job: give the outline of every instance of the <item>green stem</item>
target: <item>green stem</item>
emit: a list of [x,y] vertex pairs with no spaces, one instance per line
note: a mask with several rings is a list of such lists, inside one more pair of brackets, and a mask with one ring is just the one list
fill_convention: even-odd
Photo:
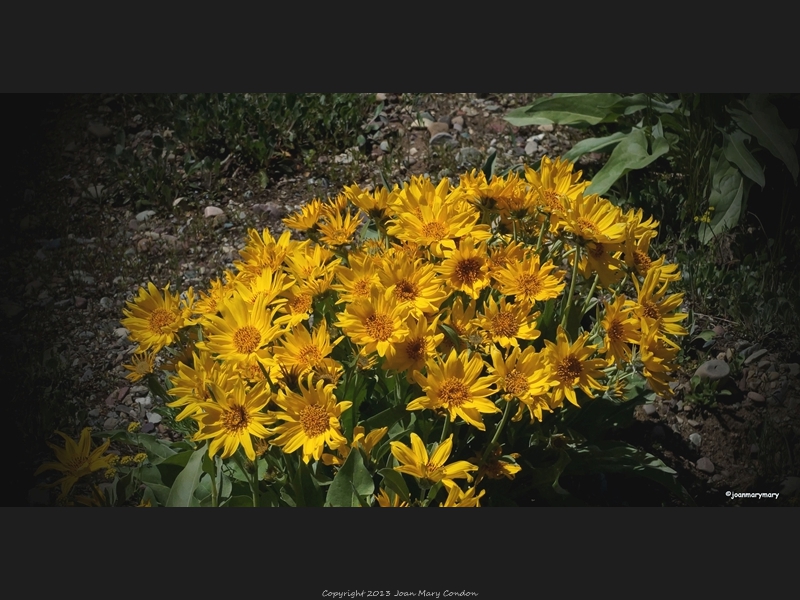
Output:
[[562,320],[561,326],[566,328],[567,321],[569,315],[573,297],[575,285],[577,279],[580,256],[579,246],[575,245],[575,252],[572,275],[567,302]]
[[[506,405],[500,422],[499,422],[491,440],[483,454],[478,466],[479,470],[486,463],[497,444],[499,438],[511,414],[511,406],[514,401],[513,399],[506,402]],[[478,481],[476,481],[474,485],[477,485]]]
[[446,412],[444,415],[444,423],[440,439],[440,444],[444,442],[448,435],[450,431],[450,421],[449,416]]
[[[212,507],[218,507],[218,492],[216,482],[217,482],[217,478],[214,473],[214,469],[212,468],[209,474],[211,478],[211,485]],[[214,460],[215,462],[217,458],[215,454]]]
[[582,310],[582,314],[585,314],[589,307],[590,300],[591,300],[599,280],[599,274],[596,274],[589,292],[588,294]]
[[547,228],[549,228],[550,216],[548,213],[545,220],[541,225],[536,247],[536,254],[539,254],[542,245],[544,233]]

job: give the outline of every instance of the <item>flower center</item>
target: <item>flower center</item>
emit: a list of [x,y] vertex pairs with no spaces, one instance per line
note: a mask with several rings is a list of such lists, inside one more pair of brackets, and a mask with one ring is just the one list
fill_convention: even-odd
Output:
[[443,382],[439,390],[438,396],[441,401],[445,404],[456,407],[460,406],[469,399],[469,389],[460,379],[450,378]]
[[634,262],[636,267],[640,274],[646,274],[651,267],[652,260],[644,253],[638,250],[634,250]]
[[392,335],[393,329],[392,319],[387,314],[376,313],[367,317],[367,318],[364,324],[365,330],[369,336],[378,341],[386,341]]
[[537,295],[542,289],[542,283],[538,275],[534,274],[523,274],[518,277],[517,282],[518,287],[523,293],[526,296],[532,297]]
[[295,297],[290,303],[290,307],[293,314],[307,313],[310,309],[312,304],[312,296],[309,294],[302,294]]
[[330,418],[327,412],[323,407],[316,405],[304,407],[300,413],[300,422],[305,434],[311,438],[324,434],[329,429],[330,423]]
[[261,339],[261,335],[257,328],[251,325],[247,325],[236,330],[236,331],[233,335],[233,343],[237,351],[242,354],[249,354],[256,350],[259,346]]
[[460,281],[466,284],[472,284],[477,280],[481,273],[482,261],[475,257],[460,260],[455,267],[456,278]]
[[418,287],[414,282],[404,279],[397,283],[394,290],[394,294],[401,302],[415,300],[419,293]]
[[517,322],[513,315],[507,312],[501,312],[494,317],[491,322],[491,328],[494,335],[504,337],[513,337],[517,334],[519,327]]
[[352,292],[354,296],[361,297],[365,297],[369,296],[370,292],[371,285],[369,280],[365,279],[360,279],[354,283]]
[[559,194],[553,190],[544,190],[542,195],[542,199],[547,208],[552,212],[559,211],[563,208],[561,198]]
[[622,324],[619,320],[614,320],[610,325],[607,331],[608,338],[612,341],[622,341],[624,336],[624,329]]
[[426,346],[424,337],[414,339],[408,342],[406,346],[406,356],[413,361],[420,361],[425,355]]
[[503,387],[506,391],[516,396],[520,396],[529,389],[529,383],[526,376],[517,369],[514,369],[505,375]]
[[640,305],[644,308],[644,315],[649,318],[657,320],[661,319],[661,314],[656,304],[646,301]]
[[304,347],[300,351],[299,362],[305,366],[313,366],[322,360],[322,352],[314,345],[309,345]]
[[561,361],[557,368],[557,379],[563,383],[571,384],[575,379],[581,375],[582,369],[580,361],[573,355],[570,355]]
[[163,308],[159,307],[154,309],[150,316],[148,325],[151,332],[159,334],[162,333],[162,328],[173,324],[177,318],[176,314]]
[[599,230],[596,225],[596,224],[589,220],[584,218],[578,218],[576,223],[577,225],[577,231],[578,235],[585,238],[595,236],[599,234]]
[[446,237],[447,233],[447,229],[445,225],[437,221],[427,223],[423,224],[422,231],[424,237],[429,238],[435,241],[439,241]]
[[234,405],[233,407],[225,411],[222,419],[224,429],[230,432],[234,432],[238,433],[242,430],[247,428],[250,418],[247,412],[243,406]]

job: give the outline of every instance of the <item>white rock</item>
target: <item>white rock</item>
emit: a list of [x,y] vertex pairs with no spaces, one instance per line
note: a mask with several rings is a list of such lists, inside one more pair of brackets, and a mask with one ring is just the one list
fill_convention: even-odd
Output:
[[156,214],[155,211],[151,210],[146,210],[141,212],[136,215],[136,219],[138,222],[142,222],[148,220],[148,219]]
[[212,206],[207,206],[204,210],[204,217],[208,218],[215,217],[220,215],[224,215],[224,211],[218,207]]
[[162,419],[161,415],[151,412],[147,412],[146,414],[148,421],[149,422],[155,424],[160,423]]

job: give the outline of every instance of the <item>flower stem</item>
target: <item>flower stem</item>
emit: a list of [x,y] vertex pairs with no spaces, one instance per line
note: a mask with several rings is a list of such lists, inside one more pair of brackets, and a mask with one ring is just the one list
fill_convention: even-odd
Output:
[[574,258],[572,275],[568,297],[561,324],[566,330],[566,326],[573,298],[574,290],[578,274],[578,269],[580,254],[579,246],[576,245]]
[[582,313],[584,314],[588,309],[590,301],[591,300],[599,280],[599,274],[596,274],[589,292],[586,298],[586,300],[583,306]]
[[[514,401],[513,399],[506,402],[506,405],[500,422],[499,422],[491,440],[483,454],[478,466],[480,473],[480,470],[488,460],[495,448],[502,432],[508,420],[511,413],[511,406]],[[472,485],[476,485],[480,481],[479,479]]]
[[537,242],[536,249],[536,253],[539,253],[542,245],[545,229],[549,227],[550,217],[548,214],[544,222],[540,226],[540,230]]

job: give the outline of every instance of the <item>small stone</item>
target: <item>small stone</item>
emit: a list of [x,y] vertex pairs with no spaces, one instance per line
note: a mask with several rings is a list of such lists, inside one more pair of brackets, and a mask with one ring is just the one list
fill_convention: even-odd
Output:
[[727,377],[730,373],[730,366],[723,360],[716,359],[708,361],[699,366],[694,375],[698,377],[702,380],[718,381]]
[[114,329],[114,333],[117,337],[124,338],[128,336],[130,332],[126,328],[122,327]]
[[119,423],[119,419],[115,417],[109,417],[104,421],[103,428],[106,430],[111,430],[115,428],[118,424]]
[[531,156],[535,154],[539,150],[539,146],[537,142],[532,140],[527,142],[525,146],[524,151],[526,155]]
[[108,297],[102,297],[100,300],[100,304],[102,308],[111,309],[113,306],[113,301]]
[[748,356],[744,363],[745,365],[749,365],[759,358],[763,356],[767,353],[767,349],[761,349],[754,352]]
[[702,437],[697,433],[693,433],[689,435],[689,439],[694,445],[699,447],[701,445]]
[[644,404],[642,408],[646,415],[651,416],[652,416],[657,413],[657,411],[656,407],[652,404],[648,403],[649,404]]
[[389,152],[390,147],[388,142],[384,140],[380,144],[380,150],[384,152]]
[[94,134],[98,139],[103,139],[111,136],[113,132],[110,128],[102,124],[94,123],[90,123],[87,129],[89,133]]
[[212,206],[207,206],[204,210],[204,217],[207,218],[218,217],[216,216],[224,215],[224,211],[218,207]]
[[79,296],[74,297],[75,308],[82,309],[86,307],[87,303],[87,299]]
[[715,469],[714,465],[711,460],[705,457],[703,457],[698,460],[695,467],[699,470],[709,474],[713,474]]
[[412,147],[411,149],[410,147],[409,154],[410,156],[414,156],[418,153],[418,149],[416,147]]
[[146,210],[137,214],[135,218],[137,222],[143,222],[147,220],[156,214],[155,211],[151,210]]
[[147,422],[142,425],[141,430],[142,433],[150,433],[155,429],[155,425],[151,423]]
[[464,124],[464,118],[460,116],[457,116],[452,118],[451,123],[454,130],[459,131],[459,132],[463,130]]
[[688,419],[687,422],[690,425],[694,427],[696,427],[700,426],[700,423],[697,421],[693,419]]
[[750,391],[747,395],[747,398],[753,401],[753,402],[764,403],[766,400],[765,396],[759,393],[754,391]]
[[436,122],[432,122],[427,124],[427,128],[432,138],[441,133],[447,132],[449,129],[448,123]]
[[86,414],[90,417],[95,418],[96,418],[100,416],[100,411],[99,407],[91,410]]
[[458,143],[454,137],[448,133],[443,132],[432,136],[429,142],[431,146],[444,145],[452,147],[456,147]]
[[788,369],[789,375],[792,377],[797,377],[800,373],[800,364],[796,363],[790,363],[783,366]]
[[725,331],[724,327],[720,325],[716,325],[713,329],[713,334],[714,332],[715,337],[720,337],[724,335]]
[[758,362],[757,367],[760,370],[764,370],[768,368],[771,364],[771,362],[769,359],[765,359]]
[[149,423],[157,424],[161,422],[162,418],[159,414],[151,412],[147,412],[146,415]]
[[542,124],[538,126],[539,131],[542,132],[552,132],[554,128],[553,124]]

